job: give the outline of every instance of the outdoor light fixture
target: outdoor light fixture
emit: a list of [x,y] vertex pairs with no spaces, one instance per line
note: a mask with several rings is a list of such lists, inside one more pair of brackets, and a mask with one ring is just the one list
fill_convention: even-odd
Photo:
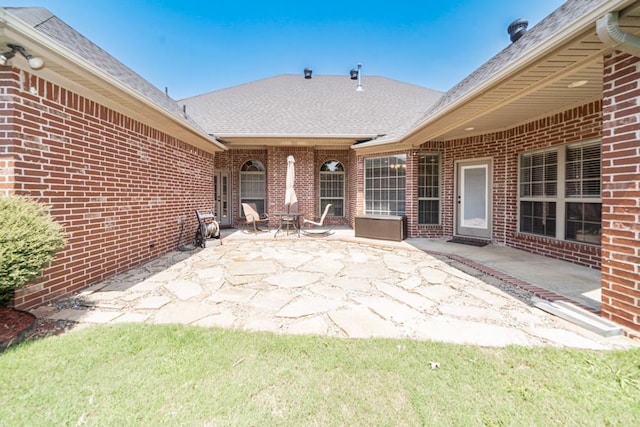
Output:
[[586,80],[579,80],[571,83],[566,87],[571,88],[576,88],[581,87],[587,84],[589,82]]
[[35,57],[28,53],[22,46],[13,44],[6,44],[12,50],[0,54],[0,65],[7,65],[8,61],[15,56],[16,52],[20,53],[27,60],[30,67],[35,70],[41,69],[44,65],[44,61],[39,57]]
[[1,54],[0,55],[0,65],[4,66],[5,65],[6,65],[9,60],[15,55],[13,51],[9,51]]

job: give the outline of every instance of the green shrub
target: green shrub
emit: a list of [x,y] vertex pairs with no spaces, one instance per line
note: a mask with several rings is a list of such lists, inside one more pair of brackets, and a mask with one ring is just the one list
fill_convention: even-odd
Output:
[[6,305],[12,298],[15,290],[25,285],[31,280],[37,278],[45,267],[54,259],[56,252],[64,247],[65,241],[61,225],[54,221],[46,207],[29,198],[17,196],[0,196],[0,306]]

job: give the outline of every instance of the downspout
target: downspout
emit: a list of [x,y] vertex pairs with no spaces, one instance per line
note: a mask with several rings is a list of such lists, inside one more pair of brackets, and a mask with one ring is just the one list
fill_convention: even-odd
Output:
[[625,32],[619,26],[619,12],[611,12],[596,20],[596,29],[598,36],[602,42],[616,49],[640,58],[640,36]]

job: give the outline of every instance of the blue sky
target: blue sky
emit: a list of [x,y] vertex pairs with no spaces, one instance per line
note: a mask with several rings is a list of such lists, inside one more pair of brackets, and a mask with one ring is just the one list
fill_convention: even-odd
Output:
[[0,1],[3,6],[43,6],[162,90],[167,87],[172,98],[179,99],[280,74],[301,73],[306,66],[312,68],[315,74],[347,75],[350,69],[362,62],[363,80],[368,75],[377,75],[443,91],[450,88],[510,43],[506,28],[516,18],[528,19],[530,28],[565,2],[561,0],[514,0],[370,1],[298,0],[294,1],[146,0],[53,0]]

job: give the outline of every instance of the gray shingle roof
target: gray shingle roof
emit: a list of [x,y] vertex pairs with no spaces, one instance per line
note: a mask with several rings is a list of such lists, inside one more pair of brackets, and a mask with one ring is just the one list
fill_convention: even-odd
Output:
[[298,75],[280,75],[178,101],[187,106],[187,113],[195,118],[209,134],[226,135],[266,136],[271,135],[308,136],[385,135],[402,133],[439,99],[441,92],[380,77],[362,75],[363,92],[356,91],[357,82],[346,76],[334,76],[318,75],[306,80],[302,73]]
[[[96,66],[169,113],[184,120],[181,106],[163,92],[78,32],[54,15],[48,10],[44,8],[32,7],[19,8],[7,7],[6,11],[31,26],[36,30],[54,40],[61,45],[71,50],[90,63]],[[198,124],[192,120],[187,119],[191,126],[198,128]]]

